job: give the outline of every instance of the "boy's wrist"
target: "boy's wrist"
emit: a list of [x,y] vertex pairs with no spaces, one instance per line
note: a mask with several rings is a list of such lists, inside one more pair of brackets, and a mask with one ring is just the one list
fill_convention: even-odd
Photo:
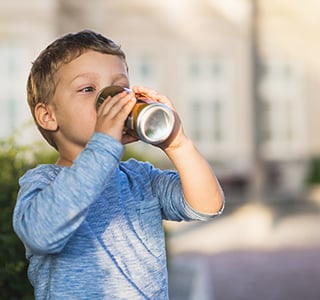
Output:
[[116,159],[120,160],[122,156],[124,150],[124,146],[116,139],[106,134],[99,132],[95,132],[92,137],[88,144],[89,147],[93,147],[96,151],[101,152],[106,152],[112,154]]
[[176,154],[177,153],[179,153],[191,150],[192,149],[195,147],[193,142],[191,139],[184,135],[176,144],[176,142],[171,144],[167,147],[163,149],[164,151],[169,157]]

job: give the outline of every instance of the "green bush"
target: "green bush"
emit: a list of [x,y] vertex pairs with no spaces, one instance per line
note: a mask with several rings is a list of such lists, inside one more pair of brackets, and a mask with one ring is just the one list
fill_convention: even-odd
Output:
[[320,157],[313,157],[310,161],[308,170],[306,182],[308,186],[309,185],[320,184]]
[[18,190],[18,180],[26,171],[39,163],[52,162],[56,159],[56,154],[50,150],[46,150],[40,143],[32,146],[18,146],[14,138],[9,139],[0,141],[0,299],[33,299],[33,290],[27,278],[27,261],[25,257],[25,250],[23,245],[14,233],[12,226],[12,219],[13,209],[16,201]]

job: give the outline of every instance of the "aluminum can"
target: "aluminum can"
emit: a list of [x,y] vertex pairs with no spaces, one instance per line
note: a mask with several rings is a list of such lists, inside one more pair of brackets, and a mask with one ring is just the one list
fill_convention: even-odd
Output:
[[[125,131],[130,134],[137,137],[144,142],[155,145],[165,142],[170,136],[173,130],[175,120],[173,111],[167,106],[161,103],[155,102],[141,95],[136,95],[137,101],[130,114],[125,122]],[[124,91],[130,92],[130,89],[119,86],[109,86],[102,89],[97,96],[96,103],[96,107],[98,108],[108,96],[112,97],[121,92]]]

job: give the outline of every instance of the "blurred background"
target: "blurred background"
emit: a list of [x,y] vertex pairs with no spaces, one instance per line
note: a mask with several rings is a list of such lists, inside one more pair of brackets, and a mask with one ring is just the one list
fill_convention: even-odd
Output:
[[[93,0],[89,1],[69,0],[2,0],[0,4],[0,109],[1,169],[1,209],[0,248],[1,253],[0,276],[1,299],[29,299],[29,286],[18,287],[14,274],[22,274],[19,280],[26,280],[24,260],[17,266],[14,260],[8,265],[9,246],[20,247],[19,242],[13,242],[9,215],[15,202],[17,176],[11,178],[14,188],[7,196],[7,172],[3,164],[8,163],[7,154],[13,160],[9,167],[18,166],[18,175],[29,165],[52,155],[48,147],[39,146],[40,136],[32,122],[26,99],[26,81],[32,62],[44,47],[62,34],[88,28],[100,32],[121,44],[127,55],[131,84],[141,84],[155,89],[171,98],[183,121],[185,130],[212,166],[225,192],[226,206],[224,214],[210,223],[165,223],[169,260],[170,295],[172,300],[187,299],[208,300],[263,299],[320,299],[320,218],[320,100],[320,0]],[[162,169],[172,167],[160,151],[140,142],[127,148],[128,152],[153,162]],[[35,144],[42,155],[35,154],[30,163],[30,152],[34,154]],[[26,154],[21,163],[21,153]]]

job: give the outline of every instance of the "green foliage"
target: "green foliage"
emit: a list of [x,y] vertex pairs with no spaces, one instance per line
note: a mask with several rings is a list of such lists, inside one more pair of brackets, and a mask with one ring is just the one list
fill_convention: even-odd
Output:
[[125,150],[122,157],[122,161],[126,161],[130,159],[130,158],[134,158],[140,161],[146,161],[147,159],[143,154],[136,151],[133,148],[129,146],[125,146]]
[[56,154],[47,150],[39,143],[29,146],[19,146],[13,137],[6,140],[0,140],[0,299],[33,299],[33,290],[27,278],[27,261],[25,257],[25,251],[24,247],[13,231],[12,224],[12,215],[19,187],[18,182],[19,178],[29,169],[40,163],[52,163],[56,158]]
[[311,159],[307,176],[307,184],[309,185],[320,184],[320,157],[315,157]]
[[162,169],[168,169],[168,168],[172,169],[173,167],[170,162],[164,154],[162,150],[158,149],[155,147],[148,145],[147,147],[143,148],[138,147],[133,143],[134,144],[129,144],[125,145],[125,150],[122,157],[122,161],[126,161],[131,158],[133,158],[139,161],[148,162],[152,164],[156,167]]

